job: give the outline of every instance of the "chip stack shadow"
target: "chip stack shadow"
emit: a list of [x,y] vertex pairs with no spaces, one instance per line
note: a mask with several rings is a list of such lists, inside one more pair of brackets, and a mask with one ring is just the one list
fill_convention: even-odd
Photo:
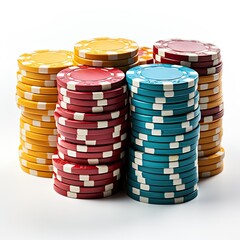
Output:
[[125,83],[125,74],[120,70],[112,68],[98,68],[85,66],[66,68],[57,74],[58,98],[58,104],[54,115],[57,123],[58,139],[57,144],[58,154],[53,156],[54,182],[54,188],[56,192],[62,195],[73,198],[101,198],[110,196],[119,190],[121,186],[121,176],[123,172],[125,149],[127,142],[128,116],[128,109],[127,100],[128,96],[127,87]]
[[131,133],[130,137],[131,145],[129,149],[127,169],[127,191],[129,196],[134,199],[141,202],[155,204],[171,204],[187,202],[195,198],[198,194],[197,184],[198,180],[197,155],[197,148],[200,128],[199,123],[201,117],[199,103],[199,94],[197,90],[198,76],[197,72],[189,68],[175,65],[163,64],[150,64],[135,67],[127,71],[126,78],[130,92],[130,100]]
[[199,73],[198,89],[200,96],[199,100],[201,112],[201,116],[200,124],[201,128],[200,133],[200,138],[198,148],[199,152],[199,156],[198,160],[199,164],[199,177],[208,177],[216,175],[223,171],[223,161],[225,153],[224,149],[221,145],[222,135],[223,135],[222,120],[224,112],[223,106],[222,83],[222,63],[220,49],[216,46],[210,43],[206,43],[198,41],[192,40],[171,39],[166,41],[162,40],[156,42],[153,47],[155,63],[162,63],[177,64],[189,67],[193,69]]
[[52,156],[56,149],[57,132],[54,117],[54,111],[56,107],[57,99],[56,74],[61,70],[73,65],[73,52],[62,50],[39,50],[34,52],[22,54],[18,59],[18,63],[19,69],[17,73],[16,100],[18,106],[21,110],[20,125],[20,136],[19,157],[20,165],[23,171],[27,173],[35,176],[51,178],[53,173]]

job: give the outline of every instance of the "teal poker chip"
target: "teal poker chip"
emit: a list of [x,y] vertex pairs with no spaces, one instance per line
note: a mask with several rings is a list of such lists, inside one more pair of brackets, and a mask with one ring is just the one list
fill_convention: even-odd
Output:
[[133,112],[146,115],[153,116],[173,116],[187,114],[196,110],[199,106],[199,104],[197,103],[193,106],[180,109],[170,110],[156,110],[146,109],[139,107],[133,106],[135,105],[130,105],[130,110]]
[[145,203],[152,204],[165,205],[178,204],[187,202],[192,200],[198,196],[198,189],[190,194],[182,197],[176,198],[165,199],[155,198],[149,198],[141,196],[135,194],[130,191],[127,191],[128,196],[133,199],[140,202]]
[[150,154],[167,155],[181,154],[185,153],[190,152],[197,149],[198,143],[199,142],[196,142],[191,145],[185,147],[174,149],[161,149],[151,148],[139,146],[133,143],[132,144],[136,150],[146,153]]
[[172,192],[172,191],[176,192],[185,190],[193,187],[198,183],[198,179],[194,179],[194,180],[188,183],[179,185],[171,186],[155,186],[139,183],[135,181],[130,178],[127,178],[127,184],[138,189],[146,191],[155,192]]
[[198,196],[198,190],[196,190],[187,195],[181,197],[173,198],[155,198],[147,197],[140,195],[134,193],[128,189],[127,192],[128,196],[133,199],[135,200],[143,203],[154,204],[164,205],[177,204],[188,202],[192,200]]
[[131,119],[132,125],[134,125],[142,128],[149,129],[154,129],[167,130],[180,129],[184,128],[185,129],[191,127],[192,127],[198,124],[201,118],[201,114],[199,113],[196,117],[188,121],[175,123],[168,123],[170,124],[164,123],[158,123],[146,122],[142,120],[141,121],[133,119],[133,118]]
[[183,148],[189,146],[198,142],[199,136],[195,136],[195,137],[188,140],[183,141],[179,142],[175,142],[163,143],[155,142],[145,141],[138,138],[135,138],[132,134],[130,137],[131,144],[132,143],[139,146],[148,148],[163,149],[170,149]]
[[158,181],[162,181],[177,180],[185,178],[190,177],[190,176],[195,174],[197,178],[198,174],[198,168],[196,167],[188,171],[182,173],[174,174],[153,174],[149,173],[134,169],[134,168],[130,165],[128,169],[128,174],[130,174],[143,179]]
[[191,187],[185,190],[179,191],[161,192],[148,191],[144,190],[134,187],[130,186],[132,185],[127,184],[127,190],[132,192],[132,193],[137,195],[139,196],[151,198],[164,199],[169,199],[181,197],[188,195],[197,190],[198,190],[198,187],[196,183],[193,187]]
[[129,97],[129,103],[134,106],[137,107],[143,108],[149,110],[158,110],[156,111],[170,110],[174,111],[175,110],[189,107],[193,106],[199,102],[199,93],[197,93],[195,97],[189,100],[184,102],[167,104],[150,103],[138,100],[131,97]]
[[172,154],[163,155],[151,154],[145,153],[141,151],[135,150],[130,146],[129,149],[128,153],[134,157],[138,158],[139,159],[151,161],[155,162],[169,162],[178,161],[182,160],[187,159],[192,156],[195,155],[197,150],[195,149],[189,152],[181,154],[176,154],[170,155]]
[[131,130],[131,134],[136,138],[138,138],[145,141],[165,143],[174,142],[179,142],[188,140],[195,137],[199,135],[200,131],[200,125],[197,125],[199,126],[192,131],[184,134],[183,134],[171,136],[159,136],[149,135],[142,133],[139,132],[132,129]]
[[174,116],[169,116],[164,117],[160,116],[150,116],[142,114],[137,113],[130,111],[130,116],[136,120],[143,121],[143,122],[160,123],[176,123],[188,121],[193,119],[199,115],[201,113],[200,108],[199,106],[195,111],[185,114]]
[[137,66],[132,68],[126,72],[126,79],[128,83],[139,88],[143,88],[156,91],[170,91],[186,89],[196,86],[198,82],[198,73],[194,70],[190,68],[178,65],[164,64],[148,64],[144,65]]
[[198,91],[194,91],[194,92],[184,95],[177,97],[168,98],[162,97],[150,97],[138,94],[136,94],[132,92],[130,92],[130,96],[135,99],[141,101],[151,103],[165,104],[169,104],[176,103],[185,102],[193,98],[197,95]]
[[144,134],[156,136],[174,136],[176,135],[188,133],[192,131],[198,127],[199,125],[198,121],[197,124],[193,126],[188,128],[174,129],[150,129],[142,128],[131,123],[131,126],[133,130]]
[[132,91],[133,93],[142,95],[152,97],[159,97],[170,98],[175,97],[184,96],[191,93],[196,91],[198,87],[197,86],[197,85],[193,87],[185,89],[186,90],[172,91],[159,91],[149,90],[141,88],[136,87],[130,84],[128,84],[128,87],[131,93]]
[[[161,187],[171,187],[178,186],[179,188],[183,186],[182,185],[189,183],[193,181],[199,181],[198,174],[196,171],[193,174],[192,171],[187,172],[188,174],[189,175],[183,178],[179,178],[171,180],[167,179],[168,180],[164,179],[162,181],[162,176],[166,177],[168,175],[159,175],[158,174],[159,178],[158,180],[146,178],[137,175],[135,175],[139,173],[130,172],[130,170],[127,174],[127,178],[132,180],[133,181],[138,183],[138,184],[154,186]],[[176,174],[174,175],[170,175],[173,176],[178,175]],[[184,173],[185,175],[187,174],[185,173]],[[182,173],[181,175],[183,175]]]
[[134,169],[140,171],[144,173],[153,174],[157,175],[158,174],[173,174],[182,173],[188,171],[197,167],[197,159],[196,161],[189,164],[185,166],[177,168],[153,168],[140,166],[130,161],[129,160],[128,165],[132,167]]
[[197,157],[197,153],[189,158],[179,161],[169,162],[165,162],[149,161],[144,159],[144,160],[136,158],[131,155],[128,156],[129,162],[132,162],[140,166],[151,168],[156,168],[154,169],[163,168],[177,168],[186,166],[196,161]]

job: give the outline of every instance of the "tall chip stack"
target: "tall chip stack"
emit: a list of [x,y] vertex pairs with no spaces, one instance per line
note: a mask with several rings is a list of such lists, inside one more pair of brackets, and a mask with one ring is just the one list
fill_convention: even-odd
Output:
[[186,202],[195,198],[198,194],[197,183],[198,183],[197,150],[200,129],[199,122],[201,117],[199,103],[199,94],[197,90],[198,76],[197,72],[189,68],[175,65],[163,64],[149,64],[135,67],[127,71],[126,78],[131,95],[130,100],[131,133],[130,138],[131,144],[129,148],[127,171],[127,191],[129,196],[135,200],[146,203],[157,204],[173,204]]
[[127,143],[128,115],[128,111],[127,100],[128,96],[127,87],[125,83],[125,74],[120,70],[112,68],[98,68],[86,66],[66,68],[57,74],[58,98],[58,104],[54,114],[57,125],[57,130],[59,135],[57,144],[58,154],[53,156],[54,180],[54,188],[56,192],[64,196],[75,198],[101,198],[110,196],[119,190],[121,183],[121,176],[123,169],[125,153],[125,148]]
[[224,113],[223,106],[222,83],[222,64],[220,52],[220,49],[213,44],[192,40],[171,39],[166,41],[162,40],[156,42],[153,47],[155,63],[162,63],[175,64],[190,67],[199,73],[200,77],[199,78],[198,88],[200,96],[201,122],[200,120],[201,127],[200,138],[198,147],[199,153],[198,163],[199,165],[199,176],[203,178],[217,175],[223,171],[223,161],[225,153],[224,149],[221,145],[221,141],[223,133],[222,124],[222,118]]
[[16,99],[18,107],[21,109],[20,126],[20,136],[19,157],[20,165],[23,171],[34,176],[45,177],[51,178],[53,173],[52,156],[56,149],[57,132],[54,117],[54,111],[56,107],[58,93],[56,85],[56,75],[60,70],[73,65],[73,53],[69,51],[59,50],[55,51],[51,50],[41,50],[24,54],[18,58],[19,71],[17,73]]
[[125,72],[130,68],[136,66],[138,63],[138,51],[139,47],[138,47],[137,43],[131,40],[122,38],[109,38],[106,37],[102,38],[95,38],[88,40],[83,40],[75,44],[74,49],[74,65],[83,65],[97,67],[114,67],[119,69]]

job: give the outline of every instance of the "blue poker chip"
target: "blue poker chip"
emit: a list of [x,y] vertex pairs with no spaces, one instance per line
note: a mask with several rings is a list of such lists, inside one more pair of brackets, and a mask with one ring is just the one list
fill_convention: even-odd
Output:
[[197,86],[192,87],[184,90],[174,91],[164,91],[160,92],[160,91],[149,90],[141,88],[139,88],[130,84],[128,84],[128,87],[131,93],[132,91],[133,93],[142,95],[152,97],[162,97],[169,98],[183,96],[190,94],[196,91],[197,90]]
[[188,121],[193,119],[198,116],[201,112],[200,111],[200,107],[198,107],[195,111],[185,114],[174,116],[169,116],[163,117],[165,116],[150,116],[142,114],[137,113],[130,111],[130,116],[135,119],[140,121],[156,123],[176,123]]
[[128,164],[131,167],[136,170],[140,171],[144,173],[153,174],[157,175],[158,174],[174,174],[181,173],[192,170],[198,166],[197,164],[197,160],[194,161],[196,162],[193,162],[185,166],[177,168],[153,168],[141,166],[138,165],[133,162],[129,161]]
[[128,83],[136,87],[148,89],[156,91],[171,91],[185,89],[193,87],[197,85],[198,81],[198,73],[194,70],[190,68],[178,65],[164,64],[149,64],[137,66],[132,68],[126,72],[126,79]]
[[155,169],[162,168],[177,168],[186,166],[192,163],[197,159],[197,155],[195,154],[189,158],[179,161],[169,162],[165,162],[149,161],[144,159],[144,160],[136,158],[131,155],[128,156],[130,162],[132,162],[140,166],[152,168],[157,168]]
[[[183,173],[187,176],[180,178],[176,178],[176,177],[181,174],[167,175],[158,175],[158,179],[151,179],[142,177],[138,172],[136,173],[132,170],[127,173],[127,178],[132,180],[140,184],[153,186],[162,187],[166,187],[181,186],[181,185],[189,183],[193,181],[197,181],[198,183],[199,177],[198,179],[198,174],[195,170],[194,174],[193,171],[189,171],[185,173]],[[170,177],[168,176],[172,176],[173,179],[169,179]],[[173,176],[176,176],[175,179]],[[168,177],[168,179],[165,178]]]
[[146,115],[153,116],[173,116],[187,114],[196,110],[199,106],[199,104],[197,103],[193,106],[180,109],[170,110],[156,110],[146,109],[132,105],[130,105],[130,110],[133,112]]
[[130,96],[135,99],[138,100],[145,102],[151,103],[166,104],[176,103],[185,102],[195,97],[198,92],[199,91],[195,91],[189,94],[185,95],[184,95],[177,97],[168,98],[162,97],[150,97],[138,94],[136,94],[132,92],[130,92]]
[[130,138],[131,143],[132,143],[141,147],[151,148],[158,149],[172,149],[183,148],[197,143],[199,138],[199,136],[195,136],[195,137],[188,140],[183,141],[179,142],[175,142],[163,143],[155,142],[145,141],[135,137],[131,135]]
[[168,192],[172,191],[176,192],[188,189],[195,186],[198,182],[198,179],[194,178],[192,181],[185,184],[178,185],[166,186],[159,186],[144,184],[140,183],[135,181],[130,178],[127,178],[127,184],[138,189],[139,189],[147,191],[156,192]]
[[199,123],[198,123],[194,126],[184,129],[185,128],[179,129],[167,130],[155,129],[151,129],[141,128],[137,126],[136,126],[131,123],[131,126],[133,130],[138,132],[141,133],[154,136],[173,136],[188,133],[192,131],[199,126]]
[[166,199],[170,199],[174,198],[183,197],[192,193],[197,190],[198,190],[198,187],[196,183],[194,186],[189,188],[185,190],[179,191],[162,192],[146,191],[132,186],[128,184],[127,186],[127,190],[131,192],[136,195],[149,198]]
[[129,166],[128,170],[128,174],[133,174],[134,176],[149,180],[161,181],[165,181],[181,179],[185,178],[190,177],[190,176],[195,174],[197,178],[198,174],[198,168],[196,167],[188,171],[176,174],[153,174],[149,173],[134,169],[132,166]]
[[165,205],[179,204],[187,202],[192,200],[198,196],[198,190],[197,190],[187,195],[182,197],[166,199],[156,198],[152,198],[146,197],[139,195],[134,194],[132,191],[127,191],[128,196],[134,200],[144,203],[152,204]]
[[134,150],[130,145],[129,150],[129,155],[131,155],[139,159],[157,162],[170,162],[183,160],[188,158],[194,155],[195,155],[197,150],[195,149],[189,152],[181,154],[176,154],[170,155],[172,154],[164,155],[150,154],[142,152],[143,151]]
[[199,102],[199,93],[197,93],[195,97],[189,100],[184,102],[167,104],[150,103],[138,100],[131,97],[129,97],[129,103],[134,106],[137,107],[143,108],[149,110],[156,110],[160,111],[167,110],[175,110],[189,107],[193,106]]
[[185,147],[174,149],[161,149],[145,147],[139,146],[133,143],[132,144],[136,150],[146,153],[150,154],[167,155],[181,154],[185,153],[190,152],[197,149],[198,143],[199,142],[196,142],[192,144],[194,145],[190,145]]
[[195,137],[199,135],[200,131],[200,125],[192,131],[187,133],[178,135],[170,136],[157,136],[149,135],[142,133],[139,132],[134,130],[135,129],[131,129],[131,134],[136,138],[138,138],[145,141],[156,142],[168,143],[171,142],[179,142],[183,141],[188,140]]

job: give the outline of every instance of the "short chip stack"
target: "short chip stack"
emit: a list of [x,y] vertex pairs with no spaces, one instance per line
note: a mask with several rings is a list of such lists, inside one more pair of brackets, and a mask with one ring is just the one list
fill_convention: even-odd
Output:
[[83,40],[75,44],[74,49],[74,65],[83,65],[97,67],[114,67],[119,69],[125,72],[130,68],[137,65],[138,61],[138,51],[139,47],[138,47],[137,43],[131,40],[122,38],[110,38],[105,37],[101,38],[96,38],[88,40]]
[[153,52],[152,48],[146,47],[139,47],[138,54],[138,61],[137,65],[150,64],[154,63],[153,62]]
[[22,170],[29,174],[41,177],[47,177],[51,178],[53,169],[52,164],[52,155],[56,150],[57,132],[54,117],[54,110],[56,107],[57,98],[56,75],[59,71],[69,66],[73,65],[73,53],[68,51],[60,50],[56,51],[48,50],[41,50],[21,55],[18,59],[19,70],[17,73],[18,80],[16,90],[16,98],[17,104],[22,111],[20,121],[20,135],[19,158]]
[[200,96],[200,106],[202,118],[201,119],[201,130],[198,148],[199,152],[199,177],[208,177],[216,175],[223,171],[223,166],[224,150],[221,146],[221,141],[223,133],[222,125],[223,109],[222,82],[222,64],[220,52],[220,49],[213,44],[200,42],[201,41],[187,40],[173,39],[166,41],[162,40],[155,43],[153,47],[154,53],[154,58],[156,63],[164,63],[177,64],[192,68],[200,74],[198,88]]
[[128,113],[127,98],[128,96],[127,87],[124,83],[125,79],[125,74],[120,70],[112,68],[98,68],[85,66],[67,68],[58,73],[57,77],[58,93],[58,105],[54,114],[57,124],[57,130],[59,134],[57,146],[58,154],[53,156],[54,174],[54,188],[59,194],[73,198],[100,198],[110,196],[119,189],[125,153],[125,148],[127,141]]
[[197,72],[189,68],[175,65],[163,64],[150,64],[135,67],[126,72],[126,77],[129,89],[131,93],[130,101],[131,115],[131,145],[129,149],[127,179],[127,191],[129,196],[138,201],[154,204],[172,204],[186,202],[195,198],[198,194],[197,185],[198,180],[197,155],[197,149],[200,129],[199,122],[201,117],[199,103],[199,94],[197,90],[198,76]]

